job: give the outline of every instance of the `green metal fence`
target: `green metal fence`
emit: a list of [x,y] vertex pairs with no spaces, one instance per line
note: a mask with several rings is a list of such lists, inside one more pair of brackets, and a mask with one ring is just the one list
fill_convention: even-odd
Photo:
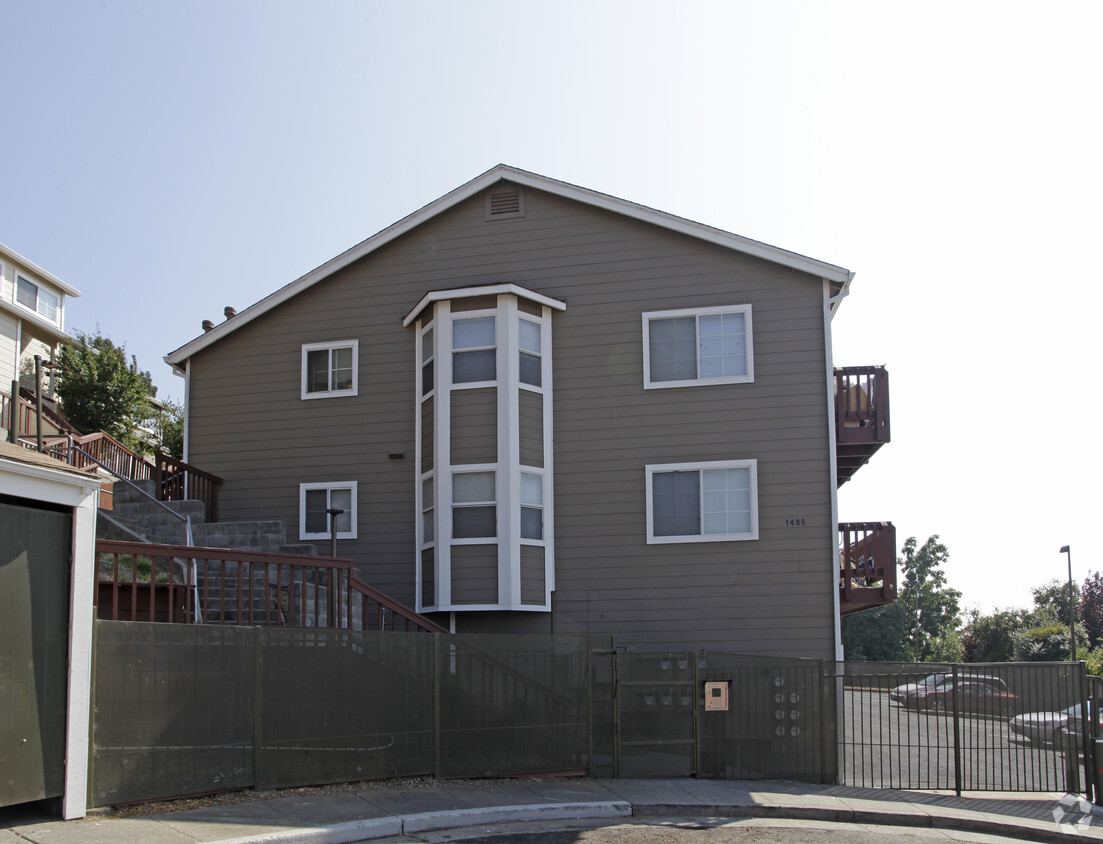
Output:
[[447,777],[590,770],[592,650],[609,650],[610,639],[579,636],[467,636],[96,621],[95,710],[92,738],[91,804],[109,805],[236,788],[272,788],[428,774]]

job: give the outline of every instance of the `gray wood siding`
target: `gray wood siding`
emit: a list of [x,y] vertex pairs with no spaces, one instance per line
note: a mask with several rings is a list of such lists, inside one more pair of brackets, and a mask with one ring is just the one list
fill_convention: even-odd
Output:
[[[481,195],[459,204],[260,318],[192,358],[189,461],[226,478],[220,503],[225,519],[276,517],[297,525],[300,481],[359,480],[358,540],[339,543],[338,553],[355,558],[366,580],[408,604],[414,600],[414,460],[388,461],[388,452],[414,453],[415,333],[400,321],[428,290],[510,282],[567,302],[567,311],[553,315],[556,630],[613,634],[624,645],[701,648],[788,656],[833,657],[833,592],[831,494],[821,281],[811,276],[613,214],[529,189],[524,218],[484,222]],[[759,461],[759,541],[646,545],[644,465],[739,458]],[[748,384],[643,390],[641,314],[645,311],[736,304],[752,305],[755,382]],[[359,338],[359,396],[301,401],[299,393],[301,343]],[[495,629],[548,631],[547,614],[497,613]],[[460,631],[485,623],[478,615],[457,615]],[[789,518],[805,519],[803,528],[785,527]]]
[[463,545],[451,547],[451,587],[453,604],[492,604],[498,601],[498,549],[496,545]]
[[541,605],[545,603],[546,584],[545,577],[545,549],[539,546],[521,545],[521,603]]
[[543,395],[522,388],[519,392],[519,452],[521,465],[544,468]]
[[451,403],[450,444],[452,465],[486,463],[497,462],[497,387],[484,388],[451,390]]

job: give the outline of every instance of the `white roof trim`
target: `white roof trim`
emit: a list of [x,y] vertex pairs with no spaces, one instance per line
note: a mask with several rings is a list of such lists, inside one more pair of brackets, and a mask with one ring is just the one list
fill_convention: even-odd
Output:
[[80,291],[66,283],[0,242],[0,255],[15,263],[22,265],[28,274],[36,275],[58,288],[68,295],[75,298],[81,295]]
[[21,319],[30,323],[58,339],[75,345],[79,343],[76,337],[72,336],[54,324],[43,319],[35,313],[31,312],[4,300],[0,300],[0,308],[9,312]]
[[509,293],[561,311],[566,310],[566,304],[559,300],[539,294],[515,284],[509,283],[441,290],[431,292],[425,295],[403,320],[403,327],[408,327],[417,317],[422,310],[431,303],[446,300]]
[[178,369],[191,356],[318,282],[406,233],[453,206],[504,180],[594,206],[675,231],[836,282],[845,282],[851,274],[843,268],[631,202],[506,165],[500,164],[379,232],[276,291],[205,333],[165,356],[165,361]]

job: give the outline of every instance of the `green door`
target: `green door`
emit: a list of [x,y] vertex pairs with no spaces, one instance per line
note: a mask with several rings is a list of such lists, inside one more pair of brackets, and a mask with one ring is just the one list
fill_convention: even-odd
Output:
[[24,499],[0,497],[0,806],[62,796],[64,780],[71,530],[71,511],[44,508]]

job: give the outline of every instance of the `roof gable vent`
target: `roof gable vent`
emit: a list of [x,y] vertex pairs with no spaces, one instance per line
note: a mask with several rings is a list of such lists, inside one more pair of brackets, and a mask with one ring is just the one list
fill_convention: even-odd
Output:
[[525,213],[524,193],[519,187],[509,186],[489,190],[485,196],[485,220],[490,220],[523,217]]

